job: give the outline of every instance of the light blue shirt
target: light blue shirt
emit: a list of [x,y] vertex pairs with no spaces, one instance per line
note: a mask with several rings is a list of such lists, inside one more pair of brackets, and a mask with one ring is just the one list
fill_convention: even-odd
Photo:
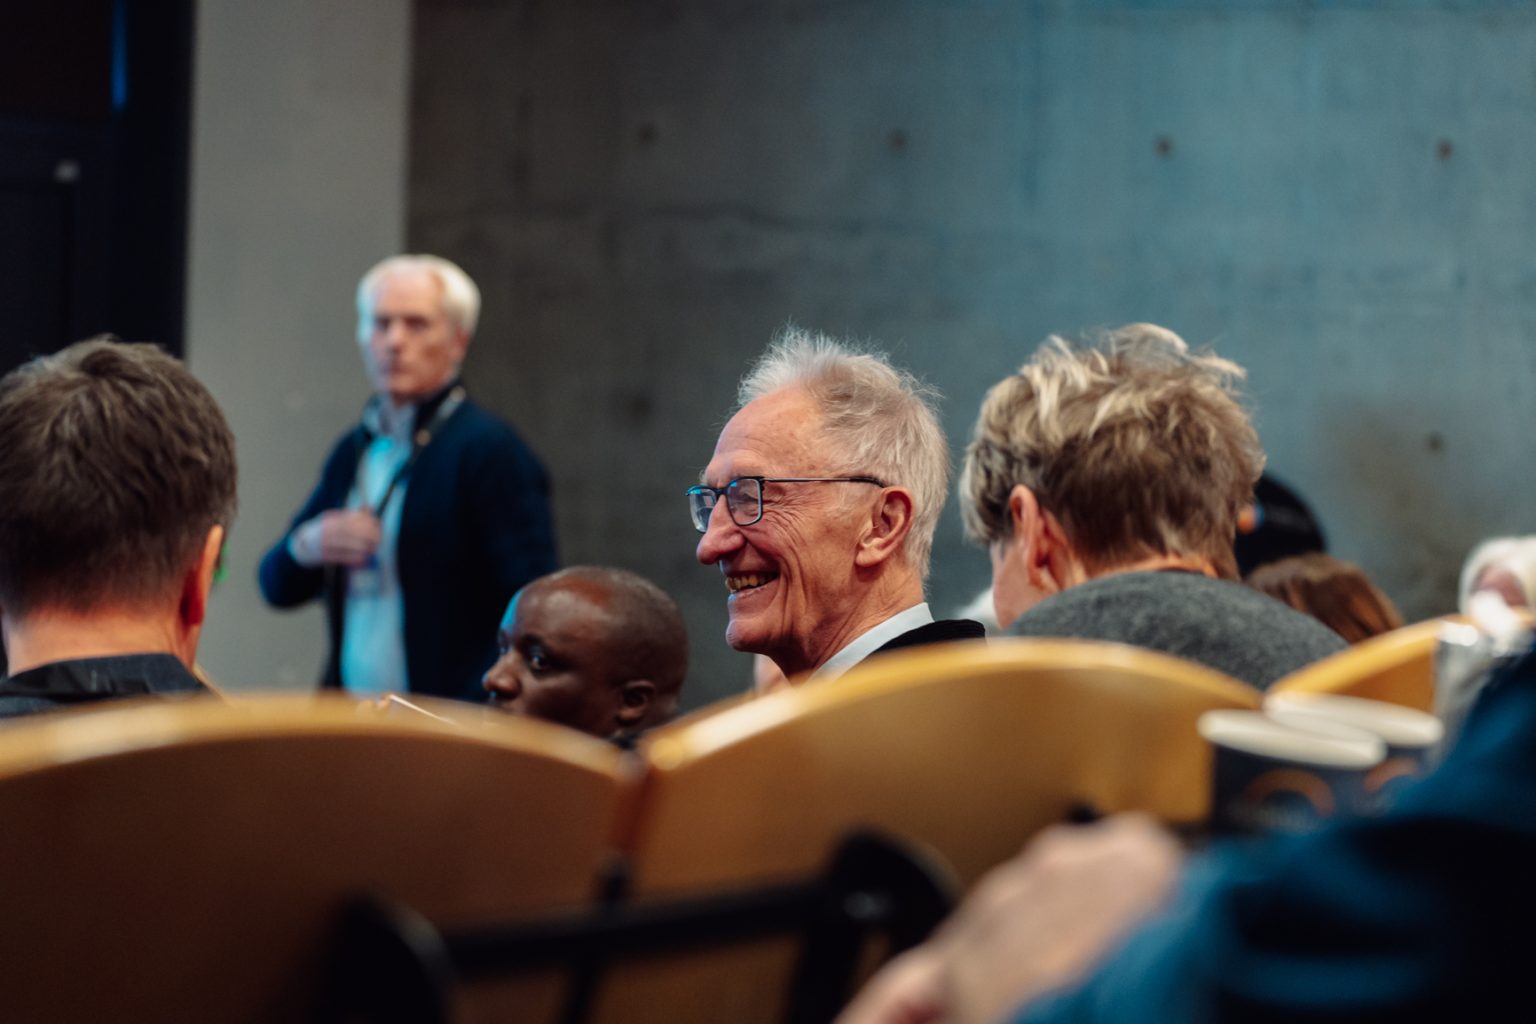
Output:
[[[402,509],[409,480],[403,478],[394,488],[381,515],[381,542],[370,565],[349,571],[341,649],[340,672],[344,688],[350,692],[371,695],[409,690],[404,637],[404,602],[399,578],[397,554]],[[410,456],[413,408],[395,409],[382,405],[368,409],[364,422],[375,434],[361,457],[348,504],[350,508],[374,509]]]

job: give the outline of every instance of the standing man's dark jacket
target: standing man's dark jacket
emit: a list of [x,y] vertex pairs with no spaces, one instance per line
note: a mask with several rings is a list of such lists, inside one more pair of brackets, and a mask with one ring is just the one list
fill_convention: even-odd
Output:
[[[411,468],[405,486],[397,555],[404,608],[404,644],[411,691],[468,700],[482,700],[481,677],[497,656],[496,637],[502,613],[513,594],[526,583],[557,568],[547,475],[542,465],[510,426],[467,399],[440,425]],[[287,541],[295,528],[323,512],[344,507],[369,436],[360,424],[341,438],[325,462],[319,483],[291,522],[287,533],[265,554],[258,573],[265,600],[277,607],[297,606],[323,594],[326,602],[331,646],[321,685],[339,688],[341,642],[347,586],[345,568],[306,568],[293,559]],[[430,400],[417,410],[417,423],[430,415]]]

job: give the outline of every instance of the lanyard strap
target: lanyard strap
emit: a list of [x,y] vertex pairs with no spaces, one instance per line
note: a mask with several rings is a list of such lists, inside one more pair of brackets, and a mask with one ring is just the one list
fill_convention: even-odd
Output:
[[372,510],[375,517],[382,520],[384,511],[395,490],[408,475],[423,451],[431,442],[437,430],[444,424],[466,397],[463,386],[455,386],[437,406],[427,424],[415,430],[412,439],[412,448],[408,457],[392,477],[383,494]]

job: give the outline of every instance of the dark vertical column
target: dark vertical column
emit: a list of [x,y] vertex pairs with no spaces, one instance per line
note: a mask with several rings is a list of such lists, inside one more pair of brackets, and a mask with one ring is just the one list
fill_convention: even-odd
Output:
[[111,225],[113,267],[108,271],[110,330],[126,338],[156,341],[179,355],[183,350],[189,179],[189,143],[194,15],[192,0],[117,0],[114,6],[113,115],[110,143],[112,176]]
[[193,0],[55,0],[45,5],[21,5],[0,21],[0,372],[87,335],[109,331],[134,340],[156,340],[179,355],[183,347],[193,15]]

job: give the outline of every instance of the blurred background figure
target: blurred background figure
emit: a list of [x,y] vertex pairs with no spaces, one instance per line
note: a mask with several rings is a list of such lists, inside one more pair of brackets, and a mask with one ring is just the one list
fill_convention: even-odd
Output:
[[260,565],[259,580],[265,600],[286,609],[324,598],[332,646],[320,683],[365,694],[407,691],[479,701],[481,676],[496,658],[493,638],[502,607],[519,587],[557,565],[545,469],[510,426],[469,399],[459,373],[479,318],[480,292],[472,280],[454,263],[431,255],[393,256],[369,270],[357,287],[357,341],[375,393],[358,423],[339,440],[324,464],[318,484]]
[[1255,484],[1253,500],[1239,515],[1234,550],[1239,575],[1245,578],[1259,566],[1291,556],[1328,550],[1321,525],[1307,503],[1293,490],[1268,473],[1263,473]]
[[686,629],[677,604],[657,586],[632,572],[608,567],[573,567],[535,580],[520,590],[508,605],[498,636],[499,658],[482,680],[492,705],[501,711],[541,719],[625,744],[675,716],[688,662]]
[[1458,611],[1469,615],[1471,595],[1481,591],[1497,592],[1510,607],[1523,608],[1536,607],[1536,536],[1495,537],[1478,545],[1469,555],[1460,574],[1458,593]]
[[1352,644],[1401,627],[1404,622],[1390,599],[1354,564],[1319,552],[1280,559],[1259,567],[1245,580],[1251,587],[1319,620]]

